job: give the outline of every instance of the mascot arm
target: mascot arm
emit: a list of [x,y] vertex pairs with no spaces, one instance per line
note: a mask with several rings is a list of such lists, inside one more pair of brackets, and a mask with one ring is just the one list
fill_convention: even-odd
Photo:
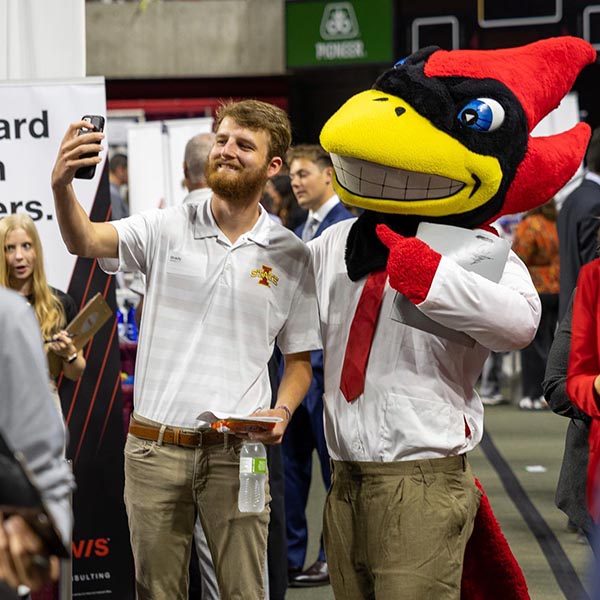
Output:
[[390,286],[409,298],[426,316],[449,328],[465,332],[483,346],[494,351],[512,351],[527,346],[535,336],[541,313],[541,303],[526,267],[513,252],[510,252],[500,283],[495,283],[475,273],[466,270],[450,259],[443,257],[418,238],[405,238],[380,225],[377,229],[378,236],[390,249],[387,266]]
[[441,261],[429,294],[425,301],[418,305],[419,310],[432,319],[450,328],[465,332],[483,346],[493,351],[512,351],[520,349],[528,345],[534,337],[541,315],[541,304],[528,272],[516,255],[511,252],[500,281],[495,283],[475,273],[466,270],[449,258],[443,257]]

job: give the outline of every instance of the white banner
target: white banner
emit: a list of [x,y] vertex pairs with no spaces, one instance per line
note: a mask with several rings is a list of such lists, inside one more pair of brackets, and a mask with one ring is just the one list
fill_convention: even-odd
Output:
[[131,214],[152,208],[180,205],[187,193],[183,183],[183,169],[184,151],[188,140],[197,134],[211,132],[213,123],[212,117],[202,118],[180,119],[132,124],[128,126],[128,142],[127,146],[128,164],[129,205]]
[[162,125],[161,120],[133,125],[128,128],[128,141],[127,145],[128,165],[128,194],[130,214],[138,213],[145,210],[165,205],[166,192]]
[[[68,253],[61,237],[56,219],[51,184],[51,173],[61,141],[69,124],[87,114],[106,115],[106,105],[104,79],[98,77],[71,80],[19,81],[0,83],[1,108],[0,113],[0,218],[15,212],[27,212],[36,223],[43,243],[46,272],[49,284],[65,292],[68,288],[76,258]],[[104,162],[97,167],[95,177],[91,180],[75,180],[74,186],[76,194],[88,214],[95,198]],[[108,143],[106,139],[103,147],[108,148]]]
[[40,79],[74,77],[82,77],[86,75],[85,8],[85,0],[0,0],[0,80],[13,79]]

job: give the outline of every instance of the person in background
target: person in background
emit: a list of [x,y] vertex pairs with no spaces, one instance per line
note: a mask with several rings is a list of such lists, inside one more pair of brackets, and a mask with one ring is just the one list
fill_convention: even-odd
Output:
[[[61,419],[54,407],[47,382],[48,372],[39,325],[32,310],[20,294],[0,287],[0,329],[2,341],[0,348],[0,380],[2,384],[2,400],[0,404],[0,431],[11,449],[22,454],[65,545],[69,548],[73,520],[70,505],[70,495],[74,487],[74,480],[68,464],[63,457],[65,442],[65,429]],[[8,516],[0,512],[0,598],[15,597],[5,586],[14,590],[21,584],[38,591],[45,583],[59,578],[59,558],[50,555],[42,541],[19,515]],[[49,558],[48,565],[38,559]]]
[[129,216],[129,210],[122,194],[122,187],[128,184],[128,159],[126,155],[121,153],[117,153],[110,158],[109,165],[109,179],[110,189],[111,211],[111,220],[117,220]]
[[594,523],[586,504],[586,491],[589,445],[588,441],[590,430],[591,418],[573,403],[567,394],[566,387],[567,373],[571,341],[573,295],[557,331],[548,356],[544,380],[542,384],[545,398],[554,413],[570,419],[565,438],[564,451],[555,497],[555,505],[568,516],[568,531],[581,532],[593,547]]
[[[288,427],[283,443],[285,478],[285,499],[288,547],[288,574],[290,587],[305,587],[329,584],[329,574],[323,545],[321,541],[318,557],[307,569],[303,570],[307,550],[308,534],[306,509],[312,476],[313,452],[317,452],[321,468],[321,474],[325,488],[329,489],[331,481],[330,462],[323,427],[323,351],[315,351],[310,354],[313,373],[310,390],[296,411]],[[295,229],[296,234],[306,242],[319,237],[324,230],[338,222],[355,217],[343,205],[334,191],[332,183],[333,169],[330,157],[319,145],[299,145],[290,149],[287,158],[293,192],[300,207],[308,212],[307,219]]]
[[553,341],[558,319],[559,285],[559,258],[558,237],[556,229],[556,207],[553,199],[546,204],[527,213],[516,228],[512,248],[528,268],[535,287],[540,297],[542,308],[541,319],[534,340],[526,347],[520,351],[521,369],[522,397],[519,402],[519,408],[533,410],[545,409],[549,406],[543,396],[542,382],[544,377],[548,355]]
[[560,283],[558,320],[562,319],[571,296],[576,284],[580,268],[597,257],[597,237],[600,213],[600,128],[595,128],[587,148],[586,159],[587,172],[582,182],[564,201],[559,210],[557,221],[557,228],[559,243],[560,267]]
[[273,213],[277,215],[281,220],[282,224],[289,229],[294,230],[305,221],[307,212],[299,206],[292,189],[289,175],[278,174],[268,180],[264,191],[272,198]]
[[571,337],[566,386],[568,396],[578,409],[591,419],[588,439],[589,449],[586,488],[586,501],[588,510],[596,526],[600,517],[600,474],[598,470],[600,463],[600,410],[598,399],[600,392],[600,343],[598,334],[600,323],[600,257],[581,267],[574,295],[572,314]]
[[277,224],[282,224],[281,218],[277,215],[275,211],[275,207],[273,199],[270,194],[264,191],[261,197],[260,201],[261,205],[268,213],[271,219],[273,219]]
[[[65,329],[66,325],[75,317],[78,311],[74,299],[63,292],[48,285],[45,272],[42,245],[37,228],[29,215],[21,213],[16,213],[0,219],[0,285],[13,290],[24,296],[31,305],[37,318],[42,335],[46,342],[45,347],[48,354],[52,353],[60,359],[61,370],[68,379],[75,380],[80,378],[86,365],[82,350],[78,351]],[[49,382],[56,405],[60,411],[60,401],[54,377],[50,377]]]
[[[512,395],[509,390],[509,398],[503,392],[503,389],[510,383],[508,374],[505,370],[505,361],[508,353],[491,351],[484,364],[479,381],[479,387],[478,392],[482,402],[486,406],[492,406],[509,403],[509,399]],[[500,238],[505,239],[511,246],[514,236],[514,232],[522,216],[522,213],[514,215],[503,215],[491,224],[493,228],[497,231]]]
[[204,132],[196,135],[189,139],[185,146],[183,163],[184,185],[188,192],[182,203],[194,203],[203,201],[209,198],[213,192],[208,187],[205,170],[207,163],[208,155],[215,141],[215,135],[211,132]]
[[355,216],[340,201],[333,188],[333,167],[330,156],[318,145],[299,145],[290,149],[287,159],[290,169],[291,186],[299,206],[308,213],[306,218],[303,222],[294,232],[305,241],[309,241],[319,236],[325,229],[333,224]]
[[[56,213],[67,248],[75,254],[101,258],[100,266],[108,272],[125,269],[146,274],[146,292],[136,364],[133,413],[125,449],[125,497],[136,569],[136,589],[139,600],[162,598],[187,599],[187,576],[195,519],[200,517],[213,560],[222,597],[255,600],[264,597],[264,573],[269,515],[268,503],[261,513],[241,513],[238,509],[240,436],[215,431],[197,416],[208,410],[234,415],[268,415],[282,418],[270,432],[250,432],[250,438],[267,443],[280,443],[292,414],[306,393],[311,382],[310,350],[319,348],[318,311],[309,251],[291,232],[273,222],[258,204],[266,181],[280,169],[292,135],[287,114],[275,106],[254,100],[224,103],[217,112],[216,141],[208,157],[207,182],[214,194],[204,202],[151,210],[116,222],[92,222],[76,198],[72,184],[76,168],[99,163],[100,157],[85,158],[85,154],[102,151],[100,131],[77,135],[84,122],[72,123],[63,138],[51,179]],[[268,366],[276,341],[284,355],[285,365],[275,407],[270,410],[271,394]]]
[[479,381],[479,395],[483,404],[487,406],[493,406],[507,403],[508,400],[502,391],[506,378],[506,374],[504,370],[504,363],[505,353],[492,351],[484,363],[481,375]]

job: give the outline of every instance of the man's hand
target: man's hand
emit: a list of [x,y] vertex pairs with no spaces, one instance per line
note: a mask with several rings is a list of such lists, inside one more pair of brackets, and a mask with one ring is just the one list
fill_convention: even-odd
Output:
[[260,432],[252,432],[247,435],[250,440],[260,441],[265,444],[279,444],[281,443],[286,429],[289,422],[289,416],[287,412],[276,407],[276,408],[253,413],[252,417],[259,417],[263,416],[278,417],[283,419],[282,421],[275,424],[274,428],[268,431]]
[[46,582],[58,580],[60,565],[58,557],[49,557],[45,551],[41,540],[38,536],[28,525],[22,517],[16,515],[6,518],[0,512],[0,579],[6,582],[10,586],[16,589],[18,585],[25,585],[34,591],[39,590]]
[[[110,222],[91,222],[88,214],[78,201],[72,183],[73,179],[78,169],[99,164],[102,159],[96,154],[102,151],[101,142],[105,135],[99,131],[89,131],[91,124],[87,121],[81,120],[71,124],[62,140],[52,174],[51,181],[57,218],[62,238],[69,252],[79,256],[91,258],[117,258],[119,240],[117,231]],[[85,129],[89,132],[79,135],[80,129]],[[88,154],[86,159],[81,157]]]
[[52,174],[51,182],[53,189],[65,188],[71,184],[78,168],[100,164],[102,157],[95,155],[88,158],[80,158],[84,154],[102,152],[101,142],[104,137],[104,133],[93,131],[79,135],[80,128],[90,129],[90,123],[86,121],[79,121],[71,124],[62,140]]

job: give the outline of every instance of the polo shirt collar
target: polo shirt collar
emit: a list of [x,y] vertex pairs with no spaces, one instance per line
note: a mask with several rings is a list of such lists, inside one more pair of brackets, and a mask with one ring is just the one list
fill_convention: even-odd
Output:
[[[210,206],[212,195],[204,201],[198,204],[196,208],[194,220],[194,239],[202,239],[210,237],[218,237],[220,232],[213,215]],[[275,224],[265,209],[259,204],[259,217],[253,228],[248,233],[244,234],[247,239],[261,246],[268,246],[272,236],[273,228]]]
[[203,201],[212,197],[212,191],[209,187],[204,187],[193,190],[187,194],[183,200],[182,204],[192,204],[199,203]]
[[259,217],[253,228],[245,234],[247,239],[261,246],[268,246],[272,237],[272,229],[274,225],[274,221],[270,217],[268,212],[259,203],[258,207],[260,212]]

